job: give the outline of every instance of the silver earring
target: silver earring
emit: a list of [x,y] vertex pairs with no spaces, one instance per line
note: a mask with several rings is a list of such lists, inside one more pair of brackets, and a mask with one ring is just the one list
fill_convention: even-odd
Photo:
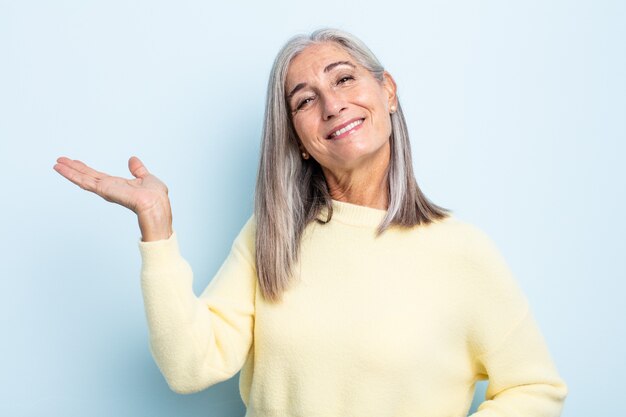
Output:
[[302,158],[306,160],[310,159],[309,158],[309,154],[305,152],[302,152]]

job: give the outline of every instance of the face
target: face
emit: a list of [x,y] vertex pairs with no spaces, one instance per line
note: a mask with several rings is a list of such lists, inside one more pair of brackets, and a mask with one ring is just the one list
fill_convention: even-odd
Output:
[[309,46],[296,56],[289,65],[286,81],[287,100],[292,119],[302,150],[307,152],[326,170],[338,173],[379,164],[389,164],[389,140],[391,133],[390,108],[396,104],[395,83],[389,74],[385,73],[383,81],[378,80],[338,44],[330,42]]

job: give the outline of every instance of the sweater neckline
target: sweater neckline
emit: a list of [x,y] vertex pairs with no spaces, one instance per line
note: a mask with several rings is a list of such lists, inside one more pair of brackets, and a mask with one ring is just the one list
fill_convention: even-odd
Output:
[[[337,221],[349,225],[371,227],[378,227],[387,213],[388,211],[339,201],[335,199],[331,200],[333,210],[331,222]],[[323,207],[318,218],[325,221],[327,218],[328,211],[326,207]]]

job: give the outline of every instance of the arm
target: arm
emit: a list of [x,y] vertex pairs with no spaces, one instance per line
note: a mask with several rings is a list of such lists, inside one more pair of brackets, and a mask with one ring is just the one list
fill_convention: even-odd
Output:
[[481,373],[490,377],[485,401],[471,417],[511,417],[515,416],[526,417],[559,417],[567,394],[567,388],[554,366],[539,329],[528,309],[521,321],[517,323],[501,344],[490,351],[478,357],[477,362]]
[[254,304],[256,285],[256,272],[253,261],[254,233],[253,221],[249,220],[235,241],[227,258],[216,275],[199,298],[195,296],[192,289],[193,274],[190,267],[180,254],[175,231],[168,239],[149,242],[138,242],[142,258],[141,282],[149,330],[151,351],[158,366],[172,390],[181,393],[193,393],[230,378],[242,368],[253,342]]
[[479,379],[489,378],[486,400],[471,417],[559,417],[567,394],[567,387],[557,372],[543,337],[529,307],[529,303],[504,260],[491,240],[482,231],[474,230],[468,248],[468,259],[477,277],[473,298],[477,301],[472,308],[473,326],[471,341],[473,346],[476,372]]
[[166,185],[155,176],[151,174],[138,158],[132,156],[127,163],[134,180],[112,176],[94,169],[80,161],[60,156],[53,167],[58,173],[83,189],[95,193],[107,201],[126,207],[137,214],[142,237],[139,246],[142,257],[141,281],[149,329],[151,352],[171,388],[180,393],[194,392],[231,377],[242,367],[252,344],[256,274],[254,266],[254,225],[250,220],[235,241],[228,257],[201,297],[195,297],[192,288],[193,274],[188,264],[180,255],[176,236],[172,228],[172,214]]

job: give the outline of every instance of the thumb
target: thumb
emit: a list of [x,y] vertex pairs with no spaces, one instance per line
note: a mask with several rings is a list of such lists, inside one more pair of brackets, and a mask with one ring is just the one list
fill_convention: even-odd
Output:
[[129,159],[128,164],[128,166],[130,171],[134,177],[138,178],[142,178],[150,174],[139,158],[133,156]]

